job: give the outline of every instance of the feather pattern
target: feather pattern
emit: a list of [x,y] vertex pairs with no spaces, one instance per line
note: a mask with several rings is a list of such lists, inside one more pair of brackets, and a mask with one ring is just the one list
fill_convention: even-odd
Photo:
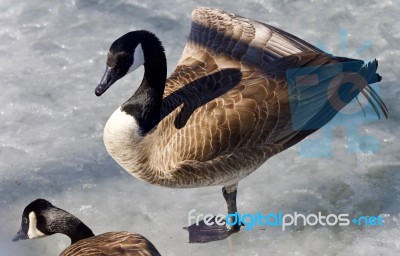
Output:
[[78,241],[67,248],[59,256],[73,256],[77,255],[94,256],[111,256],[115,255],[122,256],[156,256],[160,255],[159,253],[152,243],[139,234],[127,232],[110,232],[95,236]]

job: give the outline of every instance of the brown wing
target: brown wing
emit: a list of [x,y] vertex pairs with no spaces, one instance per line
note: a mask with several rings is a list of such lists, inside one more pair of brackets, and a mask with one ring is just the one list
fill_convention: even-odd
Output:
[[123,256],[159,256],[160,254],[151,242],[142,236],[138,234],[127,232],[109,232],[101,235],[81,240],[70,246],[61,253],[60,256],[73,256],[78,255],[83,256],[114,256],[118,255]]
[[[323,87],[317,87],[301,96],[298,90],[290,90],[287,81],[287,71],[291,69],[310,67],[310,72],[333,65],[333,71],[325,72],[321,84],[344,70],[341,63],[351,60],[344,58],[335,58],[298,38],[276,28],[222,11],[204,8],[194,10],[192,15],[193,21],[188,43],[184,50],[176,70],[167,81],[162,110],[163,118],[154,134],[162,145],[156,153],[162,169],[172,170],[182,162],[189,161],[193,165],[195,161],[215,165],[217,160],[227,156],[234,160],[235,154],[251,154],[258,151],[257,166],[270,156],[296,143],[319,128],[300,129],[308,122],[313,122],[323,116],[326,124],[335,114],[324,104],[338,102],[337,90],[342,82],[347,79],[345,74],[335,81],[328,91]],[[304,108],[292,103],[292,99],[297,99],[307,97],[301,104],[309,103],[311,107]],[[299,117],[293,123],[292,113]],[[301,124],[301,118],[306,118],[307,122]],[[363,62],[359,61],[357,65],[360,69]],[[376,70],[376,66],[371,68],[374,75]],[[318,107],[312,107],[318,101]]]
[[240,69],[243,72],[251,72],[270,63],[275,60],[285,56],[305,51],[323,52],[320,49],[286,32],[274,27],[220,10],[207,8],[197,8],[192,13],[192,23],[188,41],[182,54],[176,69],[167,83],[165,94],[166,96],[197,78],[217,72],[223,69],[234,68]]
[[[250,139],[258,142],[265,141],[268,132],[261,133],[265,130],[265,126],[273,127],[275,123],[268,120],[267,115],[272,119],[277,118],[270,115],[280,107],[275,104],[274,92],[279,83],[258,72],[264,67],[275,60],[285,56],[304,51],[320,51],[316,48],[299,39],[273,27],[219,10],[204,8],[200,8],[193,11],[192,16],[192,26],[188,41],[176,69],[167,82],[163,107],[163,120],[160,125],[163,135],[158,138],[164,138],[165,152],[174,152],[179,155],[178,159],[169,158],[164,160],[170,162],[177,162],[184,159],[197,159],[203,161],[211,158],[234,145],[243,147],[243,141]],[[267,110],[266,100],[270,100],[270,109]],[[169,124],[173,124],[169,128],[165,129]],[[205,119],[200,115],[206,115]]]

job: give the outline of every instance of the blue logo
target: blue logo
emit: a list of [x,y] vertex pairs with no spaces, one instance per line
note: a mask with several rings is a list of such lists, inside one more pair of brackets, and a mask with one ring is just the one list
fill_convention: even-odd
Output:
[[[288,83],[289,96],[292,119],[292,129],[296,131],[319,130],[319,138],[307,138],[298,144],[299,155],[303,157],[312,158],[333,158],[333,130],[338,127],[344,129],[346,133],[346,150],[351,153],[356,153],[369,152],[376,153],[380,151],[380,141],[376,138],[372,136],[361,134],[358,128],[362,125],[379,120],[374,108],[369,103],[368,94],[364,95],[360,93],[361,89],[367,84],[376,83],[370,86],[378,93],[379,89],[376,78],[359,72],[365,61],[357,60],[335,64],[331,64],[315,67],[304,67],[291,69],[287,71],[286,76]],[[341,30],[339,34],[341,54],[345,54],[347,50],[347,30]],[[371,40],[365,42],[355,51],[348,56],[354,57],[372,46]],[[323,44],[316,45],[323,50],[329,52]],[[339,88],[337,91],[329,90],[335,86]]]

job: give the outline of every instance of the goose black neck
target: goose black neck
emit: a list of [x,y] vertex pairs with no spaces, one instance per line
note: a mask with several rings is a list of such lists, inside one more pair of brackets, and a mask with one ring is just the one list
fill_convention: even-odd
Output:
[[48,227],[46,228],[48,233],[52,234],[57,233],[61,233],[68,236],[71,240],[71,245],[78,241],[87,238],[94,236],[92,230],[76,217],[69,213],[61,209],[55,208],[51,213],[53,217],[51,222],[47,223]]
[[144,135],[154,128],[160,122],[160,113],[164,89],[165,87],[167,71],[167,64],[163,46],[158,38],[152,33],[143,31],[144,33],[140,41],[143,50],[144,60],[144,76],[141,84],[138,89],[131,98],[122,105],[122,110],[134,117],[138,124],[142,135]]

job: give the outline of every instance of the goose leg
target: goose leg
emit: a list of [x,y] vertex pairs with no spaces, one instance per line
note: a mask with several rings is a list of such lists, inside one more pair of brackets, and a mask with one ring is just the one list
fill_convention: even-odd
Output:
[[[237,232],[241,229],[237,219],[237,221],[234,220],[234,217],[230,217],[230,223],[237,223],[232,226],[225,223],[225,220],[220,221],[224,223],[222,225],[218,225],[215,216],[207,222],[214,224],[208,226],[203,220],[198,223],[198,226],[196,223],[184,229],[189,230],[189,243],[205,243],[213,241],[223,240],[232,234]],[[237,190],[237,183],[230,186],[226,186],[222,188],[222,192],[227,204],[228,214],[234,214],[237,210],[236,200]]]

